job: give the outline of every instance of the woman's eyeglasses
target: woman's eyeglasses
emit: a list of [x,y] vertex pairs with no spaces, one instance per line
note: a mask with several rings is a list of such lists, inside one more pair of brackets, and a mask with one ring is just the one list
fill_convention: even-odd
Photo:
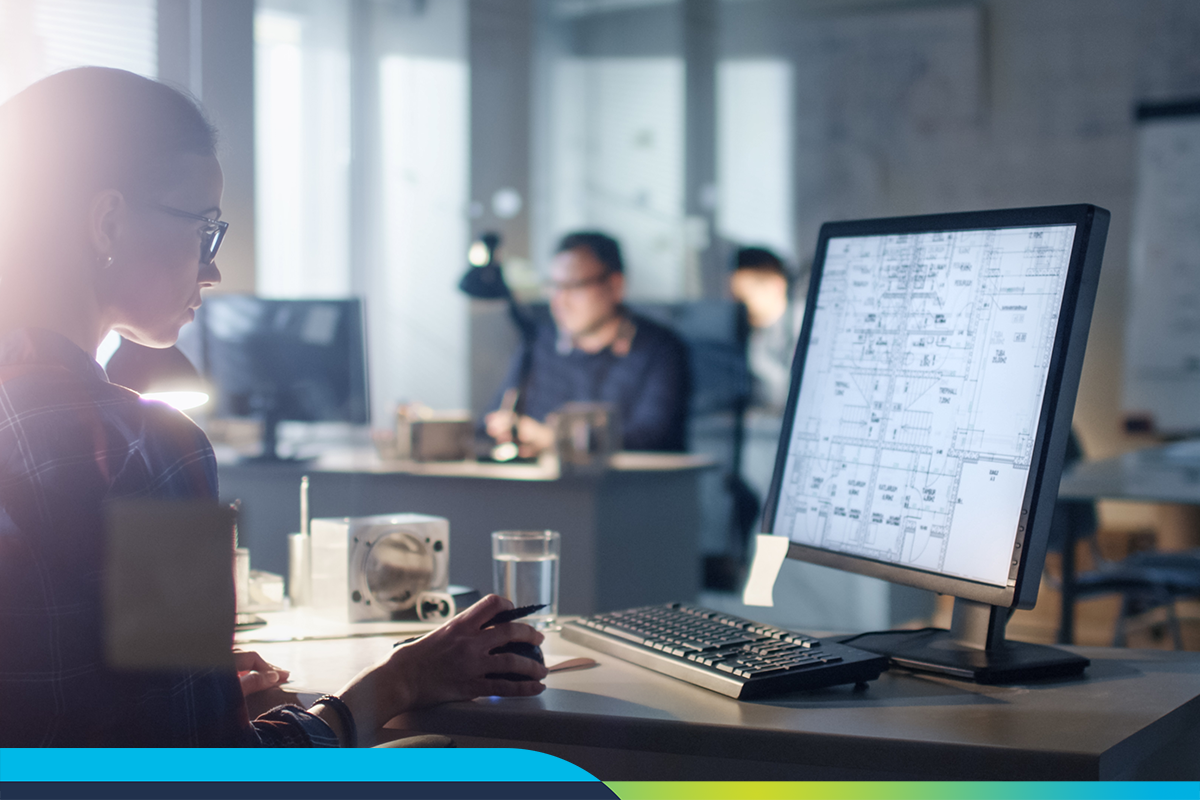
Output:
[[184,211],[159,203],[151,203],[152,208],[177,217],[200,221],[207,223],[199,229],[202,245],[200,259],[202,264],[211,264],[216,256],[227,230],[229,223],[225,221],[216,220]]

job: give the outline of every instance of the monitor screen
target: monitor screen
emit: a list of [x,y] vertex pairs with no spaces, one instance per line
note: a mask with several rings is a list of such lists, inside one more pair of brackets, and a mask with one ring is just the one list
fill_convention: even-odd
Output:
[[793,368],[792,389],[763,530],[790,538],[789,556],[998,605],[1031,605],[1038,577],[1023,595],[1018,584],[1026,565],[1040,574],[1045,547],[1029,556],[1035,511],[1040,530],[1048,531],[1049,512],[1040,494],[1044,481],[1053,505],[1080,369],[1103,243],[1093,249],[1095,263],[1085,276],[1084,258],[1094,226],[1088,205],[827,224],[821,232],[803,328]]
[[220,294],[207,296],[194,321],[181,331],[179,346],[213,385],[216,395],[213,412],[218,416],[261,418],[270,429],[263,432],[266,437],[274,437],[274,425],[281,421],[365,423],[369,421],[362,306],[359,299],[277,300],[244,295]]

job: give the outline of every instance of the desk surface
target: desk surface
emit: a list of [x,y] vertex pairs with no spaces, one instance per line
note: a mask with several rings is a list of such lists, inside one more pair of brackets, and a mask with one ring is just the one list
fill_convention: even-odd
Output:
[[1187,504],[1200,504],[1200,452],[1196,448],[1196,442],[1183,442],[1173,445],[1147,448],[1104,460],[1081,462],[1063,474],[1059,490],[1059,498],[1077,500],[1108,499]]
[[322,473],[402,474],[447,477],[474,478],[525,481],[552,481],[579,475],[600,477],[605,471],[624,472],[667,472],[710,469],[716,462],[710,455],[689,453],[619,452],[611,455],[606,469],[583,473],[564,472],[556,458],[545,458],[535,463],[504,463],[469,461],[423,462],[382,459],[374,447],[330,448],[313,460],[268,465],[238,463],[239,456],[227,448],[220,449],[218,456],[223,470],[247,469],[251,470],[280,469],[298,473]]
[[[391,723],[394,727],[453,735],[464,746],[487,744],[535,749],[564,757],[605,780],[754,779],[945,779],[1006,780],[1167,778],[1196,780],[1200,773],[1200,654],[1073,647],[1094,661],[1085,679],[1004,687],[989,687],[893,669],[862,692],[846,687],[797,694],[771,701],[739,702],[567,642],[552,633],[545,647],[548,664],[578,654],[598,659],[599,667],[550,675],[545,693],[533,699],[483,699],[411,713]],[[300,690],[331,691],[392,647],[392,638],[255,645],[270,661],[293,670],[293,682]]]

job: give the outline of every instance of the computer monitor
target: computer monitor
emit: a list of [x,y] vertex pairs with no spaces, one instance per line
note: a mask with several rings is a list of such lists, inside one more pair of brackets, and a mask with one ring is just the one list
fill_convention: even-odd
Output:
[[1080,673],[1088,661],[1055,648],[1006,641],[1003,630],[1011,609],[1035,605],[1074,407],[1110,214],[1090,204],[829,223],[821,228],[770,493],[765,505],[763,532],[789,537],[788,557],[955,596],[952,629],[864,634],[853,638],[855,646],[889,655],[896,663],[995,683]]
[[369,419],[362,303],[357,299],[315,299],[293,300],[267,299],[246,295],[220,294],[207,296],[194,321],[181,331],[179,346],[213,385],[215,393],[214,413],[219,416],[259,418],[263,423],[262,461],[277,461],[277,424],[283,421],[368,423]]

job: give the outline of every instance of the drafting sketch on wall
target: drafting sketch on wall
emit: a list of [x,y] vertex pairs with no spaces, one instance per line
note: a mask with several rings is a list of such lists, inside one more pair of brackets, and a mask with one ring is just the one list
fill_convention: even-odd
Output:
[[786,533],[794,542],[1005,586],[1018,521],[1013,514],[1024,494],[1075,228],[1064,226],[831,239],[829,243],[795,417],[776,532]]
[[1130,262],[1130,304],[1126,331],[1124,367],[1124,409],[1131,416],[1148,418],[1158,432],[1189,433],[1200,431],[1200,103],[1192,104],[1191,113],[1162,116],[1144,107],[1138,138],[1138,169]]
[[[835,15],[792,27],[780,34],[794,59],[796,87],[795,173],[796,179],[798,253],[810,252],[819,225],[831,219],[852,219],[900,213],[895,203],[901,199],[903,209],[912,209],[919,198],[899,197],[894,193],[908,182],[906,176],[942,171],[945,151],[928,145],[939,131],[970,129],[984,114],[985,63],[982,7],[974,4],[955,4],[859,15]],[[930,211],[952,210],[933,206]]]
[[618,235],[628,269],[629,293],[638,299],[670,300],[685,296],[685,276],[681,266],[685,257],[686,226],[684,211],[684,68],[681,58],[594,58],[560,57],[550,61],[548,119],[544,151],[537,153],[542,163],[545,196],[535,259],[550,259],[556,239],[570,230],[599,229]]

